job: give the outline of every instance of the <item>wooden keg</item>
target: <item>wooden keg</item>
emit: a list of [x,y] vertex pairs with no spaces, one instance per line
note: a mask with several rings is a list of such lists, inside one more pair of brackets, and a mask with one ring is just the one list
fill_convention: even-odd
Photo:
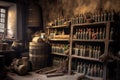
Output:
[[35,70],[42,68],[47,67],[48,57],[48,56],[50,52],[50,48],[49,44],[48,44],[44,42],[38,43],[30,42],[29,45],[29,60],[30,60],[32,65],[32,69]]

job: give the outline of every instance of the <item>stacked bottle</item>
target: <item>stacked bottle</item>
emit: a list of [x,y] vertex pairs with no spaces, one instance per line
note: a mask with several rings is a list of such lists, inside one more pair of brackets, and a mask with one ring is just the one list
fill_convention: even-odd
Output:
[[105,11],[93,13],[92,15],[92,19],[96,22],[111,21],[114,21],[115,17],[115,11],[113,10],[109,11],[105,10]]
[[112,27],[111,26],[110,31],[109,36],[110,34],[109,39],[112,40],[114,39],[114,28]]
[[105,27],[103,28],[76,28],[74,36],[76,36],[73,38],[78,39],[87,40],[91,39],[95,40],[93,39],[105,39],[105,33],[106,35]]
[[50,30],[56,35],[64,35],[65,34],[65,30],[63,28],[62,30],[56,29],[52,29],[54,30]]
[[54,57],[53,60],[53,66],[61,66],[61,63],[66,61],[66,58],[62,57],[63,58],[59,57]]
[[74,24],[79,24],[87,22],[86,21],[86,15],[84,14],[80,14],[76,16],[74,16],[71,20],[73,25]]
[[57,19],[53,21],[53,23],[54,21],[53,26],[57,26],[64,25],[67,20],[65,17],[60,17],[62,18],[57,18]]
[[99,11],[92,13],[88,12],[90,13],[80,14],[75,16],[71,19],[72,23],[73,24],[77,24],[86,23],[87,21],[87,19],[91,19],[94,21],[92,22],[97,22],[110,21],[114,21],[115,17],[115,11],[113,10],[109,11],[105,10],[100,12]]
[[73,50],[73,55],[79,56],[88,57],[92,58],[99,59],[99,57],[101,54],[101,46],[85,45],[81,44],[82,45],[75,44],[75,48]]
[[52,53],[56,53],[65,54],[65,51],[69,49],[69,48],[68,44],[52,44]]
[[76,65],[77,63],[76,67],[76,71],[79,73],[82,73],[88,76],[97,77],[103,77],[103,66],[99,64],[89,64],[82,62],[77,62]]

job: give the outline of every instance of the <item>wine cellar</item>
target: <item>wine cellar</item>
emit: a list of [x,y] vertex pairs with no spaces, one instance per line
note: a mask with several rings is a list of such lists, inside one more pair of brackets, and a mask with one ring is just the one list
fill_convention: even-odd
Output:
[[120,1],[118,0],[115,1],[111,0],[78,0],[74,1],[60,0],[18,0],[19,1],[13,0],[1,0],[0,3],[0,61],[0,80],[58,80],[114,80],[120,80],[120,40],[120,36],[119,38],[120,32]]

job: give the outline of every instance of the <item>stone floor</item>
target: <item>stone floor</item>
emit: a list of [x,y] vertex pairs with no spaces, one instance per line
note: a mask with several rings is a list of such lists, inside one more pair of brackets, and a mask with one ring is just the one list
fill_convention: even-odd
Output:
[[[84,76],[84,75],[80,73],[76,73],[73,75],[68,75],[68,74],[60,76],[48,77],[44,74],[44,75],[33,72],[29,72],[27,75],[23,76],[17,75],[19,74],[12,73],[8,73],[8,76],[12,79],[6,79],[8,80],[104,80],[101,78],[96,77]],[[79,78],[80,79],[78,79],[78,78]]]
[[14,73],[8,73],[8,76],[12,78],[14,80],[77,80],[77,76],[75,75],[67,75],[54,77],[47,77],[46,75],[42,75],[34,73],[35,72],[30,72],[29,74],[24,76],[20,76]]

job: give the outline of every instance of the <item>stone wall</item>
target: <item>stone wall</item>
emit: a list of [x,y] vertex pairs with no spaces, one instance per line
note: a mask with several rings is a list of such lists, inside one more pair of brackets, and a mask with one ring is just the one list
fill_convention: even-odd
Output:
[[46,23],[57,18],[61,16],[70,17],[71,17],[80,13],[93,12],[94,12],[99,9],[102,8],[104,10],[109,10],[113,9],[117,12],[120,11],[120,0],[39,0],[39,2],[42,7],[43,13],[44,26],[45,28],[45,24],[48,24]]

